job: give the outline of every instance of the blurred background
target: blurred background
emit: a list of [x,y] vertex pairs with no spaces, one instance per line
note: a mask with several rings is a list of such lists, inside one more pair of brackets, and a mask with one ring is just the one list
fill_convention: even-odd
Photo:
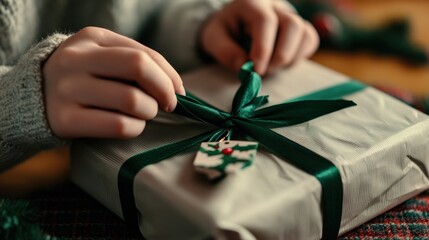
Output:
[[[320,50],[313,56],[312,60],[370,85],[377,86],[394,95],[400,95],[406,101],[411,101],[410,95],[416,98],[412,104],[427,111],[427,107],[423,106],[425,98],[429,95],[429,64],[427,55],[429,47],[429,1],[421,0],[357,0],[301,1],[297,0],[295,2],[305,15],[316,27],[322,40]],[[313,6],[314,10],[309,10],[309,6]]]

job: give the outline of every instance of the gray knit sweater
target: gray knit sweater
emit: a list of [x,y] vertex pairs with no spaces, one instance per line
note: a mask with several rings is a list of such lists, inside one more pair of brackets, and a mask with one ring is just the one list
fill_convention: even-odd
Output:
[[49,56],[68,36],[59,33],[70,34],[88,25],[104,27],[127,36],[134,38],[155,49],[165,56],[168,61],[180,71],[190,69],[199,63],[196,47],[198,30],[203,21],[215,10],[221,6],[221,0],[41,0],[0,0],[0,134],[0,171],[8,168],[41,150],[61,145],[65,142],[54,136],[47,122],[45,113],[41,71],[41,65]]

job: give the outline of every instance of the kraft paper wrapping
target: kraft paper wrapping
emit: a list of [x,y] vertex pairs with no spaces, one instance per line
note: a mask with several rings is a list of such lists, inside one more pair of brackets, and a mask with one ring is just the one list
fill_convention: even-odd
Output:
[[[134,190],[140,223],[140,230],[147,239],[205,239],[211,237],[217,239],[320,239],[322,235],[322,215],[320,206],[321,186],[315,178],[292,166],[285,161],[260,149],[253,166],[237,174],[229,176],[218,182],[210,182],[193,169],[192,162],[196,152],[186,152],[142,169],[135,178]],[[274,130],[330,160],[337,166],[341,174],[344,188],[343,208],[340,235],[382,213],[428,188],[429,144],[429,121],[428,116],[372,88],[368,87],[361,91],[344,97],[355,102],[357,106],[341,110],[298,125]],[[176,115],[160,113],[158,117],[149,123],[141,136],[130,140],[81,140],[72,145],[72,179],[75,183],[116,214],[122,218],[117,182],[117,174],[122,163],[131,156],[154,147],[191,137],[208,130],[209,126]],[[309,62],[303,62],[263,80],[261,95],[269,95],[270,105],[348,81],[348,77]],[[230,108],[233,96],[240,83],[234,74],[216,66],[211,66],[183,75],[185,86],[190,92],[217,107],[226,110]]]

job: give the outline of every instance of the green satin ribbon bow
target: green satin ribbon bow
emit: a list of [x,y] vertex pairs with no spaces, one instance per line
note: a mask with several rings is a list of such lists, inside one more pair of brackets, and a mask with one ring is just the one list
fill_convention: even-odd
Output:
[[119,171],[118,182],[121,205],[124,219],[132,226],[138,227],[137,211],[133,191],[134,179],[137,173],[145,166],[159,162],[195,146],[205,141],[217,141],[232,130],[257,141],[268,150],[302,170],[316,177],[322,188],[323,239],[335,239],[339,231],[342,211],[343,189],[340,173],[333,163],[314,152],[269,129],[289,126],[305,122],[330,113],[355,105],[353,101],[339,100],[298,100],[261,108],[260,107],[268,102],[268,96],[257,96],[261,86],[261,77],[253,71],[253,63],[249,62],[244,64],[239,74],[241,85],[234,97],[231,112],[225,112],[191,95],[185,96],[178,95],[178,105],[173,112],[212,125],[218,128],[187,139],[169,144],[135,155],[124,162]]

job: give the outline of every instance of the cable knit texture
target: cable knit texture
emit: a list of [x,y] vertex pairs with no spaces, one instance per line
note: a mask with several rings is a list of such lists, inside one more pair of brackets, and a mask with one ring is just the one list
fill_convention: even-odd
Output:
[[97,1],[77,0],[0,0],[0,134],[0,172],[20,162],[40,150],[61,145],[66,142],[55,137],[49,127],[45,112],[43,90],[42,64],[52,53],[69,35],[51,34],[55,32],[71,33],[77,31],[86,26],[97,26],[106,28],[135,39],[143,40],[144,43],[162,53],[170,63],[180,71],[197,66],[201,63],[197,53],[197,35],[204,20],[224,4],[225,0],[103,0]]

